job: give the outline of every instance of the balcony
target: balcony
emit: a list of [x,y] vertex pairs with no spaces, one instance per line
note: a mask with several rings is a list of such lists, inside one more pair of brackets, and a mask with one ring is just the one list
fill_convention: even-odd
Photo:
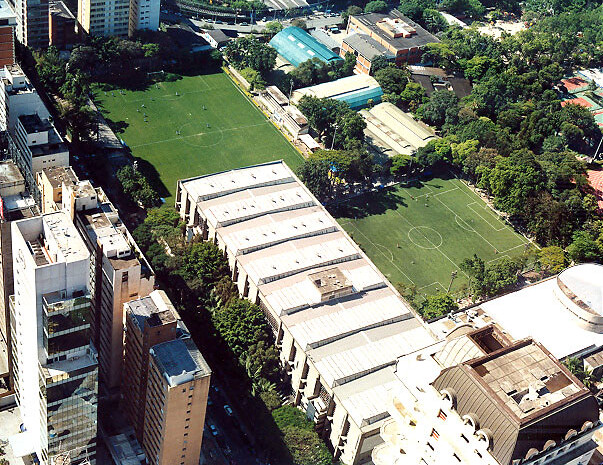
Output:
[[45,311],[49,316],[54,313],[59,313],[64,314],[68,312],[85,309],[90,307],[90,301],[91,299],[90,294],[84,291],[75,291],[69,294],[64,291],[60,291],[43,295],[43,303]]

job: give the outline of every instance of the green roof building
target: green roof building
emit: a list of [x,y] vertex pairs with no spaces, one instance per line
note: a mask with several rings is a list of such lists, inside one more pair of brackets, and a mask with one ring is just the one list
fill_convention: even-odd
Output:
[[313,58],[317,58],[326,63],[342,60],[342,58],[301,28],[291,26],[284,29],[274,36],[269,44],[276,49],[279,55],[296,67],[303,62]]

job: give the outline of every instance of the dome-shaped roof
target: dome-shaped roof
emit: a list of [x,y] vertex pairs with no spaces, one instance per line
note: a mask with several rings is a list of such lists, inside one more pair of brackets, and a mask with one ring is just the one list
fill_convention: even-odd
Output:
[[583,264],[571,267],[559,274],[557,281],[562,292],[576,304],[581,308],[597,315],[603,315],[603,266],[596,264]]

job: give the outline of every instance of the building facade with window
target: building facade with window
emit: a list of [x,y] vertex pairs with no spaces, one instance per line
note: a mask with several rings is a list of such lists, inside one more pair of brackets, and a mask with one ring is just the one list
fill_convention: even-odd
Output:
[[124,314],[124,303],[147,295],[154,290],[154,273],[126,227],[120,219],[117,211],[102,189],[93,187],[89,181],[79,181],[74,183],[63,183],[61,201],[63,210],[69,214],[80,232],[91,255],[89,275],[94,317],[92,322],[93,336],[99,355],[99,375],[100,385],[104,392],[117,394],[123,374]]
[[399,66],[405,63],[412,64],[420,62],[424,46],[430,43],[437,43],[439,39],[408,18],[402,15],[399,11],[395,9],[388,13],[370,13],[350,16],[347,27],[347,35],[342,44],[340,52],[342,57],[351,52],[356,56],[356,71],[363,74],[371,74],[371,62],[377,56],[382,56]]
[[91,321],[92,313],[88,275],[90,254],[70,219],[63,211],[12,222],[12,240],[14,283],[14,295],[10,298],[14,381],[17,403],[20,408],[29,453],[35,453],[42,465],[58,463],[58,458],[68,456],[72,464],[83,463],[86,459],[95,462],[97,423],[97,362],[96,351],[91,341]]
[[495,325],[473,330],[465,326],[451,338],[400,359],[396,368],[402,385],[389,392],[391,418],[381,426],[381,436],[385,442],[374,449],[372,458],[375,465],[456,463],[482,465],[538,465],[553,464],[584,465],[588,463],[597,446],[593,439],[594,433],[601,427],[597,402],[589,390],[541,345],[529,339],[511,342]]
[[126,319],[126,331],[122,398],[124,409],[144,450],[149,464],[162,465],[195,465],[199,463],[211,373],[210,369],[193,342],[187,329],[164,291],[155,290],[148,296],[124,304]]
[[13,263],[11,226],[12,222],[27,218],[38,216],[40,212],[34,200],[27,191],[24,178],[15,163],[9,160],[0,162],[0,308],[0,406],[3,398],[11,396],[13,392],[12,372],[13,368],[12,355],[12,343],[10,327],[10,298],[14,293]]

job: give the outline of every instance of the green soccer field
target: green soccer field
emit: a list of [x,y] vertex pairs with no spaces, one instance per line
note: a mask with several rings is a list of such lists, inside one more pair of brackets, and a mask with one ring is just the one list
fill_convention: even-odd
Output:
[[511,257],[521,254],[530,242],[514,231],[512,227],[505,223],[484,203],[482,199],[457,178],[445,179],[436,178],[417,183],[413,188],[398,186],[358,197],[333,212],[341,224],[392,283],[414,284],[420,296],[436,294],[448,290],[453,270],[458,272],[450,291],[456,292],[468,280],[458,266],[463,260],[476,254],[488,263],[506,256]]
[[133,156],[149,163],[154,167],[163,186],[157,186],[170,205],[173,201],[177,180],[275,160],[282,159],[294,169],[303,161],[302,157],[259,110],[238,90],[225,73],[184,77],[179,81],[153,84],[143,91],[118,90],[104,91],[97,88],[96,99],[105,117],[124,130],[117,135],[124,140],[132,152]]

